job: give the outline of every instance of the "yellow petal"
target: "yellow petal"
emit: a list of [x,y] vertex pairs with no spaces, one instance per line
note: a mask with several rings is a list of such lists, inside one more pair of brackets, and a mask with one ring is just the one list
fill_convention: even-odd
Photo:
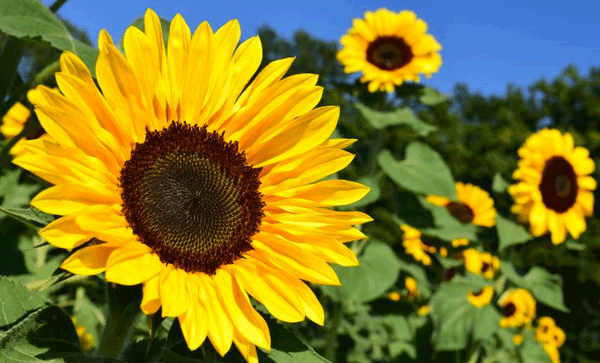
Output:
[[236,346],[245,360],[249,363],[258,363],[258,358],[256,349],[255,345],[251,343],[242,336],[240,332],[236,330],[233,336],[233,342]]
[[327,180],[310,185],[289,189],[275,194],[281,197],[302,199],[310,201],[314,203],[313,205],[322,207],[346,205],[350,204],[361,199],[369,192],[370,188],[361,184],[344,180]]
[[238,284],[227,271],[220,269],[214,276],[215,286],[220,296],[223,300],[224,305],[230,313],[233,324],[240,332],[244,338],[257,345],[265,349],[270,349],[270,343],[271,343],[268,326],[262,317],[253,308],[245,292],[241,290]]
[[287,322],[298,322],[304,320],[305,314],[303,304],[299,295],[296,290],[281,280],[277,271],[254,259],[239,259],[232,265],[225,266],[230,272],[238,280],[245,290],[257,300],[262,303],[273,316],[278,319]]
[[[170,104],[172,108],[176,109],[179,105],[180,93],[183,87],[183,82],[185,75],[185,66],[187,62],[187,58],[189,53],[189,44],[191,40],[191,33],[189,28],[180,14],[176,14],[171,22],[168,42],[167,43],[167,57],[169,73],[169,81],[173,92]],[[171,115],[171,119],[179,120],[179,115]]]
[[75,216],[71,215],[54,220],[46,226],[39,232],[42,237],[51,244],[57,247],[70,250],[90,240],[92,237],[90,233],[81,229],[75,222]]
[[299,247],[299,245],[287,242],[281,237],[264,233],[260,233],[254,237],[253,244],[254,250],[247,253],[266,263],[292,273],[302,279],[316,283],[331,285],[340,285],[339,279],[332,268],[325,262],[310,252]]
[[232,343],[234,330],[231,318],[228,312],[222,299],[212,278],[202,273],[194,275],[199,277],[200,290],[204,295],[202,298],[207,310],[207,314],[210,318],[210,324],[208,327],[208,337],[218,353],[223,357],[229,350]]
[[206,339],[208,331],[208,324],[207,313],[202,304],[196,302],[191,304],[186,313],[179,317],[179,320],[184,337],[189,349],[192,350],[196,350]]
[[80,249],[67,258],[61,265],[62,268],[74,274],[83,275],[94,275],[105,271],[107,261],[110,255],[120,245],[116,244],[112,244],[102,243],[104,244],[94,245]]
[[123,285],[135,285],[146,281],[157,275],[160,271],[162,263],[158,257],[150,248],[143,244],[138,242],[130,242],[113,252],[107,262],[105,275],[107,281],[114,282]]
[[120,197],[115,193],[107,189],[101,185],[87,185],[76,183],[69,183],[51,187],[41,192],[31,201],[31,205],[38,209],[50,214],[67,215],[77,213],[90,206],[101,204],[109,205],[120,204]]
[[174,267],[173,265],[166,265],[162,264],[160,271],[160,277],[159,286],[162,305],[162,317],[176,317],[181,315],[188,310],[190,303],[190,299],[187,287],[187,273],[184,271]]
[[140,307],[143,313],[148,315],[156,313],[161,306],[161,301],[159,291],[159,275],[157,275],[152,278],[144,282],[143,287],[143,295]]

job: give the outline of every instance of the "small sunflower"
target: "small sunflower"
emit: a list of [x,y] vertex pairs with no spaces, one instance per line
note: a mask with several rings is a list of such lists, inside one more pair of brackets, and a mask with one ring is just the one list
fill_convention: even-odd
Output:
[[500,261],[498,257],[494,256],[487,252],[480,252],[473,248],[470,248],[463,251],[462,253],[464,261],[465,269],[470,272],[474,274],[481,275],[488,279],[493,278],[495,274],[500,268]]
[[481,308],[488,305],[491,301],[494,293],[493,287],[489,286],[485,286],[480,290],[476,292],[470,291],[467,296],[468,300],[473,306],[477,308]]
[[[8,140],[18,135],[24,128],[31,115],[30,110],[20,102],[14,104],[2,118],[2,123],[0,126],[0,133]],[[24,139],[20,139],[10,150],[9,153],[13,156],[18,156],[24,151],[23,147]],[[30,139],[38,137],[46,139],[49,139],[48,135],[40,128],[39,132],[34,132],[33,135],[26,135]],[[27,95],[28,99],[32,102],[39,96],[39,92],[36,88],[28,92]]]
[[430,266],[432,261],[429,254],[436,252],[436,248],[422,242],[422,233],[418,230],[406,224],[403,224],[399,226],[403,232],[403,245],[407,254],[412,255],[416,261],[422,262],[426,266]]
[[557,347],[551,344],[543,344],[543,347],[548,356],[549,356],[551,363],[560,363],[560,355],[559,351]]
[[504,316],[499,323],[501,327],[511,327],[530,326],[530,325],[534,318],[536,313],[536,303],[534,298],[528,290],[519,288],[520,289],[515,289],[508,292],[501,297],[498,303],[503,309],[503,314]]
[[525,338],[523,334],[515,334],[514,336],[513,334],[512,340],[514,345],[521,345]]
[[14,104],[2,118],[2,125],[0,125],[0,133],[7,139],[12,138],[20,133],[23,129],[31,114],[29,109],[19,102]]
[[419,82],[419,74],[424,73],[429,77],[439,69],[442,63],[442,59],[438,52],[442,48],[432,35],[426,33],[427,24],[410,11],[394,12],[382,8],[374,12],[366,11],[364,19],[354,19],[352,28],[340,39],[343,49],[338,52],[337,57],[343,66],[346,73],[363,72],[361,82],[368,83],[368,92],[382,91],[393,92],[395,85],[400,85],[408,80]]
[[94,346],[94,339],[92,334],[86,331],[86,328],[83,326],[78,324],[76,317],[72,317],[72,321],[75,326],[76,330],[81,346],[84,351],[89,351],[93,350]]
[[408,293],[408,296],[411,297],[418,295],[417,281],[414,278],[410,277],[406,277],[405,282],[405,287]]
[[32,140],[23,144],[28,153],[16,158],[13,162],[54,184],[31,200],[33,206],[45,212],[61,216],[39,232],[51,244],[69,250],[79,248],[60,266],[74,274],[93,275],[104,272],[107,281],[124,285],[143,284],[142,312],[178,318],[187,346],[194,351],[208,338],[219,354],[224,356],[234,343],[248,362],[257,362],[256,346],[270,350],[271,340],[267,324],[253,307],[249,296],[262,303],[275,318],[287,322],[298,322],[308,318],[322,326],[325,314],[317,298],[304,281],[333,285],[341,284],[329,263],[351,266],[359,264],[356,257],[343,243],[366,237],[353,226],[372,220],[364,213],[336,211],[333,207],[359,201],[369,190],[363,185],[345,180],[323,179],[348,165],[354,156],[343,150],[353,140],[329,139],[338,121],[339,107],[316,107],[323,95],[315,74],[284,75],[292,63],[292,58],[271,62],[254,78],[263,56],[259,37],[252,37],[238,46],[240,27],[235,19],[214,32],[206,21],[192,33],[179,13],[173,18],[165,49],[159,17],[149,9],[144,18],[144,31],[131,26],[124,35],[125,56],[118,51],[107,31],[100,31],[96,74],[99,90],[82,60],[68,51],[60,57],[61,72],[56,73],[60,93],[43,86],[35,111],[52,140]]
[[455,186],[458,201],[452,201],[446,197],[431,195],[426,198],[429,203],[446,208],[451,215],[462,223],[471,223],[476,226],[493,227],[496,222],[496,212],[493,199],[489,195],[489,193],[474,185],[457,182]]
[[555,321],[551,317],[545,316],[538,319],[538,326],[535,332],[536,338],[540,343],[545,344],[550,344],[559,347],[563,345],[566,338],[564,331],[556,325]]
[[420,316],[424,316],[429,314],[430,312],[430,306],[428,305],[422,305],[417,311],[417,315]]
[[514,171],[513,176],[519,183],[509,186],[508,191],[516,201],[511,209],[522,223],[529,223],[530,232],[537,237],[550,232],[552,243],[557,245],[565,241],[567,230],[576,240],[586,228],[585,218],[593,215],[594,196],[592,191],[596,189],[597,182],[590,174],[594,171],[595,165],[593,160],[589,156],[589,151],[582,147],[575,147],[572,135],[568,133],[563,134],[559,131],[554,129],[543,129],[529,137],[518,151],[519,156],[518,169]]
[[467,238],[456,238],[458,239],[453,239],[451,242],[452,246],[455,248],[462,246],[465,246],[469,244],[469,242]]
[[401,294],[399,292],[395,291],[390,293],[389,292],[388,298],[393,301],[399,301],[401,298]]

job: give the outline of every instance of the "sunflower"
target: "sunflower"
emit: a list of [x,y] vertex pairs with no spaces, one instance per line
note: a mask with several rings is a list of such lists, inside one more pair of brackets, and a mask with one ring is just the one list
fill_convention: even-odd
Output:
[[476,226],[493,227],[496,222],[496,212],[493,199],[489,195],[489,193],[474,185],[457,182],[455,186],[458,201],[452,201],[445,197],[434,195],[429,195],[426,199],[429,203],[446,208],[451,215],[462,223],[471,223]]
[[436,248],[422,242],[422,233],[418,230],[406,224],[403,224],[399,226],[403,232],[403,245],[407,254],[412,255],[416,261],[422,262],[426,266],[431,265],[432,260],[428,253],[436,253]]
[[474,307],[479,308],[489,305],[493,296],[494,292],[493,287],[489,286],[485,286],[480,290],[476,292],[470,291],[467,296],[468,300]]
[[462,253],[464,261],[465,269],[470,272],[474,274],[481,275],[488,279],[493,278],[495,274],[500,268],[500,261],[498,257],[494,256],[487,252],[480,252],[473,248],[470,248],[463,251]]
[[521,345],[525,338],[523,334],[516,334],[512,336],[512,340],[514,345]]
[[536,303],[534,298],[528,290],[520,288],[509,291],[500,298],[499,303],[503,310],[504,317],[500,321],[499,323],[501,327],[509,327],[530,326],[530,325],[534,318],[536,313]]
[[593,160],[589,156],[589,151],[582,147],[574,147],[573,137],[568,132],[563,135],[560,131],[553,129],[543,129],[529,137],[518,151],[519,156],[518,169],[514,171],[513,178],[520,181],[507,189],[516,202],[510,210],[517,215],[519,220],[524,223],[529,223],[530,232],[537,237],[550,232],[552,243],[557,245],[565,241],[567,230],[576,240],[586,228],[585,217],[593,214],[594,196],[592,191],[596,189],[596,180],[589,175],[594,171],[595,165]]
[[[2,125],[0,125],[0,133],[8,140],[18,135],[24,128],[31,115],[30,110],[20,102],[14,104],[2,118]],[[15,143],[9,151],[10,155],[16,156],[20,154],[24,151],[23,146],[24,140],[22,139]],[[41,129],[30,135],[26,135],[29,139],[39,137],[44,138],[48,138],[47,134]],[[39,92],[36,88],[28,92],[27,95],[28,99],[32,102],[39,96]]]
[[417,281],[414,278],[410,277],[406,277],[405,282],[405,287],[408,293],[408,297],[413,297],[418,295]]
[[468,245],[469,243],[468,239],[464,238],[456,238],[458,239],[453,239],[451,242],[452,246],[455,248]]
[[366,237],[353,226],[372,220],[364,213],[335,211],[333,207],[358,201],[369,191],[366,186],[345,180],[322,179],[348,165],[354,156],[342,149],[354,140],[329,139],[337,124],[339,107],[317,107],[323,88],[315,86],[318,76],[306,73],[283,78],[292,62],[292,58],[271,62],[249,83],[261,63],[262,50],[259,38],[254,36],[238,46],[240,27],[234,19],[215,32],[205,21],[192,33],[179,13],[173,18],[165,50],[159,18],[149,9],[144,18],[144,32],[130,26],[124,36],[125,56],[119,52],[104,29],[100,33],[96,76],[101,92],[83,62],[69,51],[60,57],[61,71],[55,76],[61,93],[42,87],[40,99],[34,102],[39,120],[53,140],[29,140],[24,146],[28,152],[13,161],[55,185],[33,198],[31,205],[49,214],[62,215],[39,232],[50,244],[70,250],[78,247],[60,266],[74,274],[93,275],[104,272],[107,281],[124,285],[143,284],[142,312],[152,315],[162,308],[162,316],[178,318],[189,349],[197,349],[207,337],[221,356],[235,344],[249,363],[257,361],[256,345],[269,350],[271,341],[266,322],[251,305],[250,296],[264,305],[275,318],[285,322],[300,322],[306,317],[322,326],[325,314],[317,298],[303,280],[319,284],[340,285],[331,263],[347,266],[358,265],[356,255],[342,243]]
[[408,80],[419,82],[419,74],[424,73],[429,77],[439,69],[442,63],[442,59],[438,52],[442,48],[432,35],[426,34],[427,24],[416,16],[412,11],[393,12],[383,8],[373,12],[369,11],[365,12],[365,19],[354,19],[352,28],[340,39],[343,49],[338,52],[337,57],[343,66],[346,73],[363,72],[361,82],[368,83],[369,93],[378,90],[392,92],[395,85],[399,85]]
[[398,292],[397,291],[393,291],[388,294],[388,298],[393,301],[399,301],[401,298],[401,294]]
[[543,347],[548,356],[549,356],[551,363],[560,363],[560,354],[558,349],[559,348],[555,346],[550,344],[543,344]]
[[535,332],[536,338],[540,343],[545,344],[550,344],[559,347],[563,345],[566,337],[564,332],[561,328],[557,326],[554,320],[551,317],[545,316],[538,319],[538,326]]
[[92,334],[86,331],[86,328],[83,326],[78,324],[76,317],[72,317],[71,319],[76,328],[76,332],[78,336],[81,346],[84,351],[89,351],[93,350],[94,346],[94,339]]
[[430,305],[422,305],[417,311],[417,315],[420,316],[424,316],[429,314],[430,312]]

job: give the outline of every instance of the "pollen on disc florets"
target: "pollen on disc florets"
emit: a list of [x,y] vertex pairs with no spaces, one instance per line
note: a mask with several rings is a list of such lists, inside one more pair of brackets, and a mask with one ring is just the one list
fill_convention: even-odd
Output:
[[259,174],[261,170],[248,165],[244,153],[238,151],[237,142],[226,142],[223,136],[214,131],[208,132],[206,126],[201,127],[173,121],[168,127],[158,131],[148,132],[144,142],[136,144],[129,159],[121,170],[120,182],[123,212],[135,235],[158,255],[162,262],[172,264],[188,272],[202,272],[213,275],[220,266],[231,263],[241,257],[243,253],[252,249],[251,238],[258,230],[263,214],[264,203],[258,189],[260,185]]

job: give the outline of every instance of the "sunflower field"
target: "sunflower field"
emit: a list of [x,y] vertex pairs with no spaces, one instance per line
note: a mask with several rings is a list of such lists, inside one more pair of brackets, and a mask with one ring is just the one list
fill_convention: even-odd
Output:
[[600,220],[594,216],[600,151],[600,69],[592,68],[586,76],[569,66],[556,80],[541,80],[525,90],[510,86],[504,96],[482,96],[458,84],[453,95],[443,94],[426,84],[445,62],[443,47],[429,32],[426,20],[409,10],[372,9],[359,19],[348,19],[348,30],[339,43],[323,41],[302,30],[287,40],[266,26],[241,43],[241,29],[235,18],[216,30],[206,22],[191,30],[183,13],[167,20],[150,8],[122,34],[99,33],[96,48],[86,33],[55,13],[67,1],[59,0],[47,7],[38,0],[0,0],[0,134],[0,362],[193,362],[356,363],[379,362],[600,362],[600,241]]

